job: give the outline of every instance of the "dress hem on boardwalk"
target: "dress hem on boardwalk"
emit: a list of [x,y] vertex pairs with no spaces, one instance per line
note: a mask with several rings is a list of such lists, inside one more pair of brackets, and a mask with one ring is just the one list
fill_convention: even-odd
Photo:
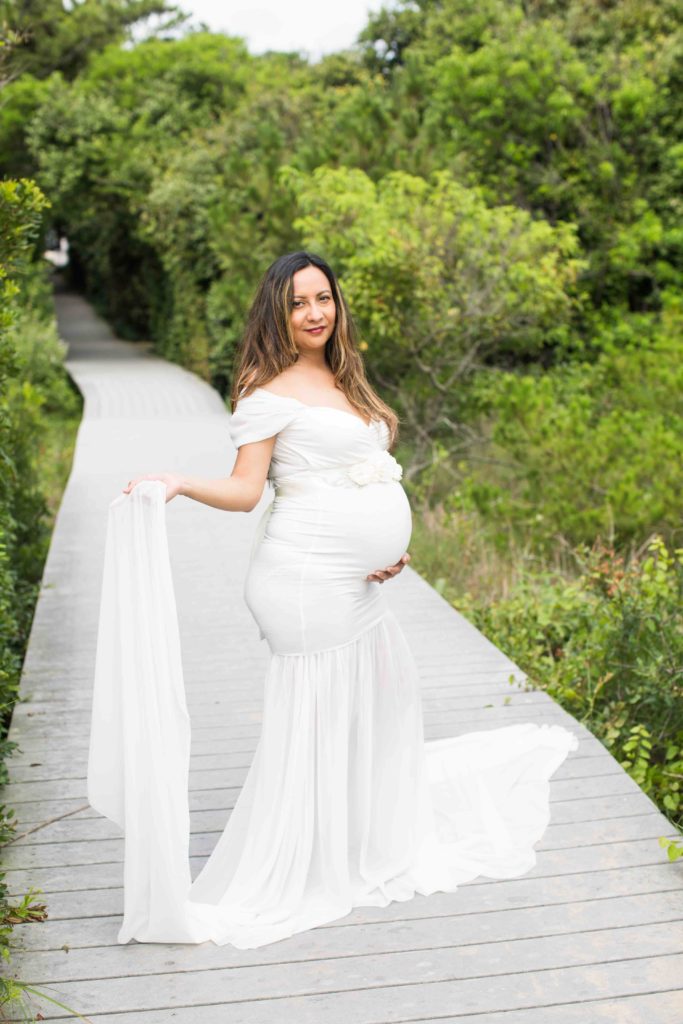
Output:
[[93,807],[119,824],[125,831],[124,918],[117,941],[230,943],[241,949],[255,948],[346,916],[357,906],[381,907],[419,895],[451,891],[475,877],[512,878],[531,870],[536,861],[535,845],[549,822],[549,778],[579,741],[562,726],[528,722],[425,742],[419,679],[412,653],[393,611],[388,610],[350,642],[305,654],[272,654],[265,680],[262,730],[247,778],[221,837],[194,882],[190,879],[188,783],[190,737],[165,528],[165,488],[160,482],[144,482],[109,508],[87,791]]

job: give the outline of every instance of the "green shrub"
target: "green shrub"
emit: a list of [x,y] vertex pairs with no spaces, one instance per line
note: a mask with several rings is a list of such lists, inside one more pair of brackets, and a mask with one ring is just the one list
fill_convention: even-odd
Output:
[[638,341],[632,338],[623,347],[615,342],[594,361],[568,364],[549,371],[519,374],[494,372],[480,377],[476,385],[488,422],[488,462],[471,461],[461,479],[459,498],[464,505],[473,504],[485,517],[510,521],[522,535],[533,532],[537,546],[552,549],[560,536],[571,544],[591,543],[597,535],[619,546],[641,540],[655,530],[671,538],[679,527],[683,456],[683,344],[681,340],[682,314],[672,299],[672,308],[656,328],[650,324],[650,336]]
[[512,658],[531,678],[601,739],[628,772],[680,829],[683,819],[683,550],[669,551],[660,537],[653,537],[643,550],[628,559],[601,544],[574,552],[580,571],[575,579],[548,572],[528,573],[516,582],[512,595],[492,604],[465,597],[455,602],[494,643]]
[[[50,534],[51,525],[45,483],[53,469],[46,474],[42,459],[42,444],[51,431],[49,416],[76,417],[80,403],[67,378],[63,363],[64,346],[58,339],[46,266],[32,262],[33,244],[47,200],[32,181],[0,181],[0,461],[3,467],[0,476],[0,785],[8,781],[7,759],[18,747],[6,737],[20,682],[20,674]],[[10,960],[12,928],[18,922],[44,920],[45,905],[36,901],[37,889],[32,888],[17,902],[10,900],[4,874],[0,873],[0,956],[5,963]],[[25,994],[36,991],[22,982],[0,977],[0,1005],[22,1001]],[[13,811],[4,805],[0,807],[0,847],[13,840],[15,829]]]

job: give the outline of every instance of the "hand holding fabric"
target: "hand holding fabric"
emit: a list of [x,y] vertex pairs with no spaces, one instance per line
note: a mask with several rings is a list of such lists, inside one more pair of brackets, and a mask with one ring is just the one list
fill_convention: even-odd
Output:
[[146,474],[131,479],[123,490],[123,494],[129,494],[136,485],[142,481],[162,481],[166,486],[166,495],[165,499],[167,503],[181,493],[182,481],[182,477],[172,473],[160,473],[158,474]]

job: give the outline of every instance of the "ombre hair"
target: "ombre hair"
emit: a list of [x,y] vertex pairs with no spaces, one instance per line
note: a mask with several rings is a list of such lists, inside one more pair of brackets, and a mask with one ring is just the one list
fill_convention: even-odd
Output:
[[290,322],[293,294],[293,275],[308,266],[315,266],[326,275],[336,308],[335,324],[331,335],[325,345],[325,359],[333,373],[335,382],[355,409],[371,418],[383,419],[387,424],[390,434],[390,446],[394,445],[398,432],[398,416],[376,393],[367,380],[363,359],[359,350],[357,330],[334,272],[322,257],[306,251],[298,251],[282,255],[270,265],[262,278],[251,306],[242,340],[236,357],[231,390],[231,412],[235,410],[239,398],[248,396],[254,389],[267,383],[297,361],[298,357]]

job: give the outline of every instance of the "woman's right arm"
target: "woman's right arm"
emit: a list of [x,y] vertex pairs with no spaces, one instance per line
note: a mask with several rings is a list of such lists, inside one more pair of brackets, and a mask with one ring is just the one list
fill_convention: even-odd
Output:
[[237,458],[230,476],[226,478],[207,478],[168,473],[148,474],[135,478],[122,490],[128,494],[140,480],[162,480],[166,485],[166,502],[179,494],[218,509],[229,511],[251,511],[258,503],[263,493],[274,446],[275,436],[263,440],[242,445],[238,448]]

